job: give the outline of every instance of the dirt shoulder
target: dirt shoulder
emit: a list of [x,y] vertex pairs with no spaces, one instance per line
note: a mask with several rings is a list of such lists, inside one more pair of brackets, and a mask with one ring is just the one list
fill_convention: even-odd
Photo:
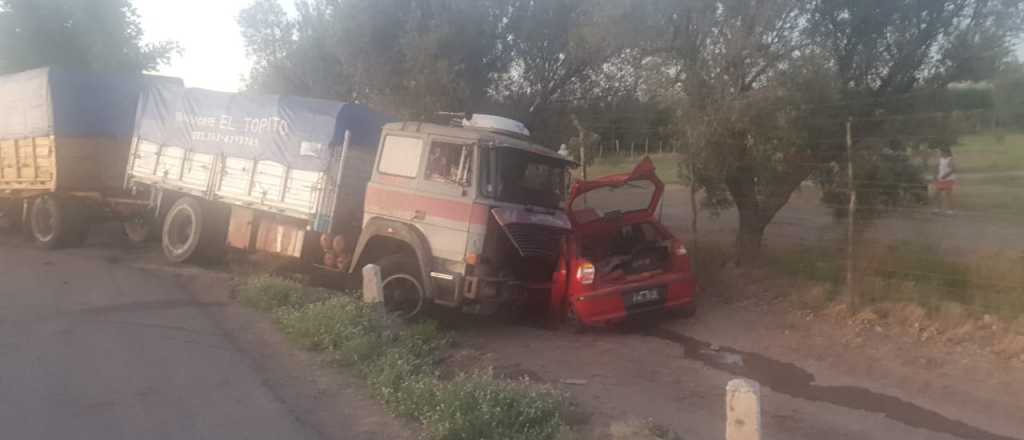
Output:
[[597,332],[581,335],[519,327],[492,327],[459,334],[459,339],[469,347],[490,354],[488,360],[500,370],[522,374],[557,386],[577,397],[589,414],[587,433],[600,439],[610,423],[631,418],[648,419],[688,439],[719,439],[724,437],[724,386],[733,377],[752,377],[765,387],[765,429],[772,438],[813,439],[933,439],[954,438],[1009,439],[1024,432],[1024,403],[1018,398],[1024,390],[1024,368],[986,354],[934,344],[921,344],[917,338],[874,325],[866,326],[825,315],[809,315],[784,302],[751,300],[741,303],[706,297],[698,317],[691,320],[670,320],[637,333]]

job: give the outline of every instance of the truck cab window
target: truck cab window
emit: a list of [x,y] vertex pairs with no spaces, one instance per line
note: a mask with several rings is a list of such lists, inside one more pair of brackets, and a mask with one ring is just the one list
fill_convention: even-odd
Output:
[[473,149],[471,145],[439,141],[435,141],[431,145],[428,155],[428,160],[426,170],[426,178],[433,181],[457,185],[465,187],[470,186],[473,166]]
[[383,145],[379,167],[379,171],[386,174],[411,178],[415,178],[417,175],[423,148],[422,149],[423,141],[417,138],[397,136],[387,136]]

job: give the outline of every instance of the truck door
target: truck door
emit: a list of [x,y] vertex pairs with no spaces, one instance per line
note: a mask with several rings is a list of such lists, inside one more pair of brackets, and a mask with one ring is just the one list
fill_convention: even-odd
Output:
[[464,258],[472,209],[472,192],[474,184],[475,152],[474,142],[470,140],[431,136],[421,180],[419,185],[424,202],[414,214],[414,220],[422,229],[430,242],[435,257],[451,261],[462,262]]

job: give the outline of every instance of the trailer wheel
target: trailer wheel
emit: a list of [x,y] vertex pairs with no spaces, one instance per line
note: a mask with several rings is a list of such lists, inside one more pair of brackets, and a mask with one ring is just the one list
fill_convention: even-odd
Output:
[[192,197],[181,197],[170,209],[166,215],[162,230],[162,248],[167,259],[173,263],[196,262],[201,261],[211,263],[223,255],[227,228],[227,215],[223,214],[226,209],[209,203],[204,203]]
[[81,209],[73,199],[63,199],[50,195],[45,195],[34,200],[30,208],[28,229],[33,240],[40,246],[46,249],[56,249],[61,247],[78,245],[84,240],[87,229],[86,220],[81,214]]
[[0,229],[15,231],[20,229],[22,221],[21,204],[19,200],[11,200],[13,201],[0,202]]
[[122,222],[122,229],[124,236],[128,241],[131,246],[140,247],[153,240],[155,230],[153,222],[144,218],[140,218]]
[[420,314],[425,309],[426,293],[419,275],[420,270],[417,262],[414,258],[401,255],[393,255],[385,258],[378,262],[381,269],[382,287],[385,308],[390,312],[404,319],[410,319]]

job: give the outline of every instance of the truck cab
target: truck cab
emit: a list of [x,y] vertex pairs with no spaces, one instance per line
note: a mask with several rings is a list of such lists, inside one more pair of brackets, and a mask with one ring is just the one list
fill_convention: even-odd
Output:
[[385,304],[402,314],[414,315],[431,303],[483,314],[495,313],[503,304],[521,304],[533,295],[543,298],[550,293],[552,275],[558,263],[561,241],[572,228],[564,209],[567,172],[573,162],[529,140],[529,132],[519,123],[499,117],[476,115],[451,125],[411,122],[385,124],[365,197],[363,223],[351,259],[353,272],[372,262],[381,266]]

